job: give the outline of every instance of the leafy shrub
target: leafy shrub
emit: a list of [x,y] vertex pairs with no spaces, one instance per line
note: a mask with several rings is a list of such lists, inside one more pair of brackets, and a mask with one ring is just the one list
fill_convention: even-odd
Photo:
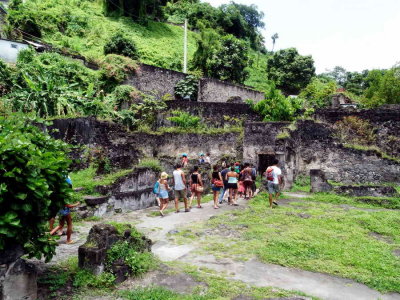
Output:
[[13,29],[17,29],[35,37],[42,38],[42,33],[38,22],[39,16],[37,13],[32,11],[26,6],[21,3],[10,6],[7,17],[8,22]]
[[343,118],[343,120],[336,122],[334,126],[336,131],[336,137],[340,139],[342,142],[350,144],[369,145],[373,144],[376,140],[375,130],[373,126],[366,120],[361,119],[355,116],[348,116]]
[[276,89],[273,83],[265,94],[265,99],[255,104],[250,104],[253,110],[258,113],[262,116],[264,121],[289,121],[293,120],[296,112],[301,108],[301,104],[298,99],[286,97],[282,94],[280,90]]
[[4,63],[0,58],[0,97],[4,95],[10,91],[12,83],[11,82],[11,72],[9,68],[6,63]]
[[129,85],[118,85],[110,95],[117,106],[120,110],[121,109],[123,105],[125,109],[129,108],[129,107],[132,103],[139,102],[143,99],[144,95],[139,91],[133,87]]
[[321,108],[330,105],[329,101],[329,96],[335,93],[337,89],[337,84],[333,81],[326,81],[322,79],[317,78],[313,78],[311,82],[299,93],[299,98],[305,99],[305,106],[312,108]]
[[138,59],[138,52],[136,46],[133,41],[124,36],[122,33],[119,32],[112,36],[109,40],[104,46],[104,53],[105,55],[110,54],[116,54],[125,56],[135,60],[136,59]]
[[15,74],[12,78],[12,82],[13,86],[10,92],[5,96],[5,103],[14,111],[30,112],[34,111],[38,116],[44,117],[75,114],[84,114],[98,111],[97,106],[100,104],[93,99],[96,92],[95,86],[98,81],[96,74],[79,63],[55,53],[51,53],[37,54],[32,48],[19,52]]
[[201,118],[196,116],[190,115],[189,113],[177,110],[172,112],[172,117],[169,117],[166,119],[172,122],[178,127],[186,129],[197,128],[199,128],[201,124]]
[[129,267],[133,275],[137,276],[145,273],[151,269],[155,266],[155,262],[154,258],[151,253],[147,252],[140,252],[136,249],[129,243],[126,241],[119,241],[112,246],[110,250],[107,251],[107,264],[109,268],[112,263],[119,260],[123,260]]
[[113,54],[109,54],[104,59],[101,64],[101,79],[106,90],[111,90],[117,85],[121,83],[126,79],[128,74],[134,73],[137,68],[137,64],[130,58],[119,55]]
[[48,262],[55,253],[56,242],[48,234],[48,220],[55,215],[60,208],[71,199],[71,190],[66,181],[70,161],[66,155],[68,148],[62,141],[53,139],[37,127],[32,125],[33,121],[19,114],[6,117],[0,117],[0,200],[1,205],[0,220],[0,251],[8,245],[18,244],[22,245],[30,256],[34,256],[40,259],[43,254]]
[[177,83],[174,89],[175,94],[179,99],[183,99],[183,98],[188,96],[192,101],[197,99],[198,87],[198,79],[196,76],[192,75],[188,75],[185,79],[182,80]]

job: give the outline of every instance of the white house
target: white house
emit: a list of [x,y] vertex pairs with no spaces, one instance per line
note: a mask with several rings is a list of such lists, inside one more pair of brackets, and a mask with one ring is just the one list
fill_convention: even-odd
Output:
[[12,63],[16,63],[18,54],[20,50],[25,49],[29,47],[27,44],[8,40],[4,39],[0,39],[0,59],[4,60],[5,62]]

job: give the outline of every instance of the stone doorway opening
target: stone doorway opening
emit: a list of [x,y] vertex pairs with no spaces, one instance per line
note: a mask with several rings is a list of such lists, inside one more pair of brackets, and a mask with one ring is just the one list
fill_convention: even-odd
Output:
[[276,157],[274,153],[268,153],[266,154],[259,154],[258,157],[258,170],[259,174],[263,174],[266,171],[267,167],[272,165]]

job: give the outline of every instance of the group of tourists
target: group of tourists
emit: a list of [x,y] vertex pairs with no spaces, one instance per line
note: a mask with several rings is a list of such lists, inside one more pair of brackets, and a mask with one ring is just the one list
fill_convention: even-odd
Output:
[[[254,165],[248,163],[242,164],[238,162],[228,165],[223,163],[222,166],[216,165],[212,166],[212,171],[208,176],[211,183],[211,189],[213,193],[213,205],[214,209],[219,209],[221,204],[225,201],[226,195],[228,205],[238,206],[237,201],[238,197],[244,197],[245,200],[249,200],[254,196],[256,189],[256,183],[257,171]],[[173,190],[174,196],[175,212],[180,213],[179,201],[183,200],[185,213],[191,210],[193,201],[196,197],[197,203],[196,208],[203,208],[201,204],[201,200],[204,189],[204,182],[206,178],[203,178],[198,165],[194,166],[188,178],[182,169],[188,165],[187,155],[183,153],[181,163],[176,165],[172,175],[172,188],[168,182],[169,176],[166,172],[162,172],[160,178],[155,184],[153,190],[159,204],[160,211],[160,215],[164,217],[164,212],[169,203],[169,191]],[[275,160],[272,165],[268,167],[262,175],[264,184],[269,194],[269,202],[271,209],[274,205],[278,205],[276,201],[280,193],[280,186],[282,183],[281,169],[278,167],[279,161]],[[188,190],[191,194],[188,198]]]

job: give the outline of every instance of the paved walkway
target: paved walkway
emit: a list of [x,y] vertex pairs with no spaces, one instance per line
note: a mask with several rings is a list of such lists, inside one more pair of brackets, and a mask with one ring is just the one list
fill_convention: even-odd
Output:
[[[346,299],[359,300],[379,299],[386,300],[400,300],[400,294],[382,294],[362,284],[349,280],[321,273],[317,273],[271,264],[266,264],[254,259],[244,262],[231,259],[218,259],[211,255],[198,255],[193,250],[197,247],[193,244],[175,245],[168,238],[168,232],[181,229],[196,222],[206,221],[211,217],[225,212],[229,210],[241,209],[247,205],[247,201],[240,198],[238,207],[223,205],[221,209],[214,210],[211,202],[203,204],[203,209],[194,208],[188,213],[171,213],[165,217],[150,217],[149,213],[158,209],[154,208],[111,216],[106,221],[129,222],[134,223],[137,228],[148,236],[154,243],[152,250],[162,261],[172,261],[177,260],[202,267],[206,267],[225,274],[234,279],[256,286],[270,286],[289,290],[300,291],[315,297],[332,300],[342,300]],[[74,235],[78,242],[73,246],[62,244],[57,248],[57,256],[52,261],[59,260],[71,255],[76,255],[78,246],[83,243],[88,232],[93,223],[86,222],[78,228],[79,232]],[[305,194],[289,194],[285,195],[295,198],[302,198]]]

